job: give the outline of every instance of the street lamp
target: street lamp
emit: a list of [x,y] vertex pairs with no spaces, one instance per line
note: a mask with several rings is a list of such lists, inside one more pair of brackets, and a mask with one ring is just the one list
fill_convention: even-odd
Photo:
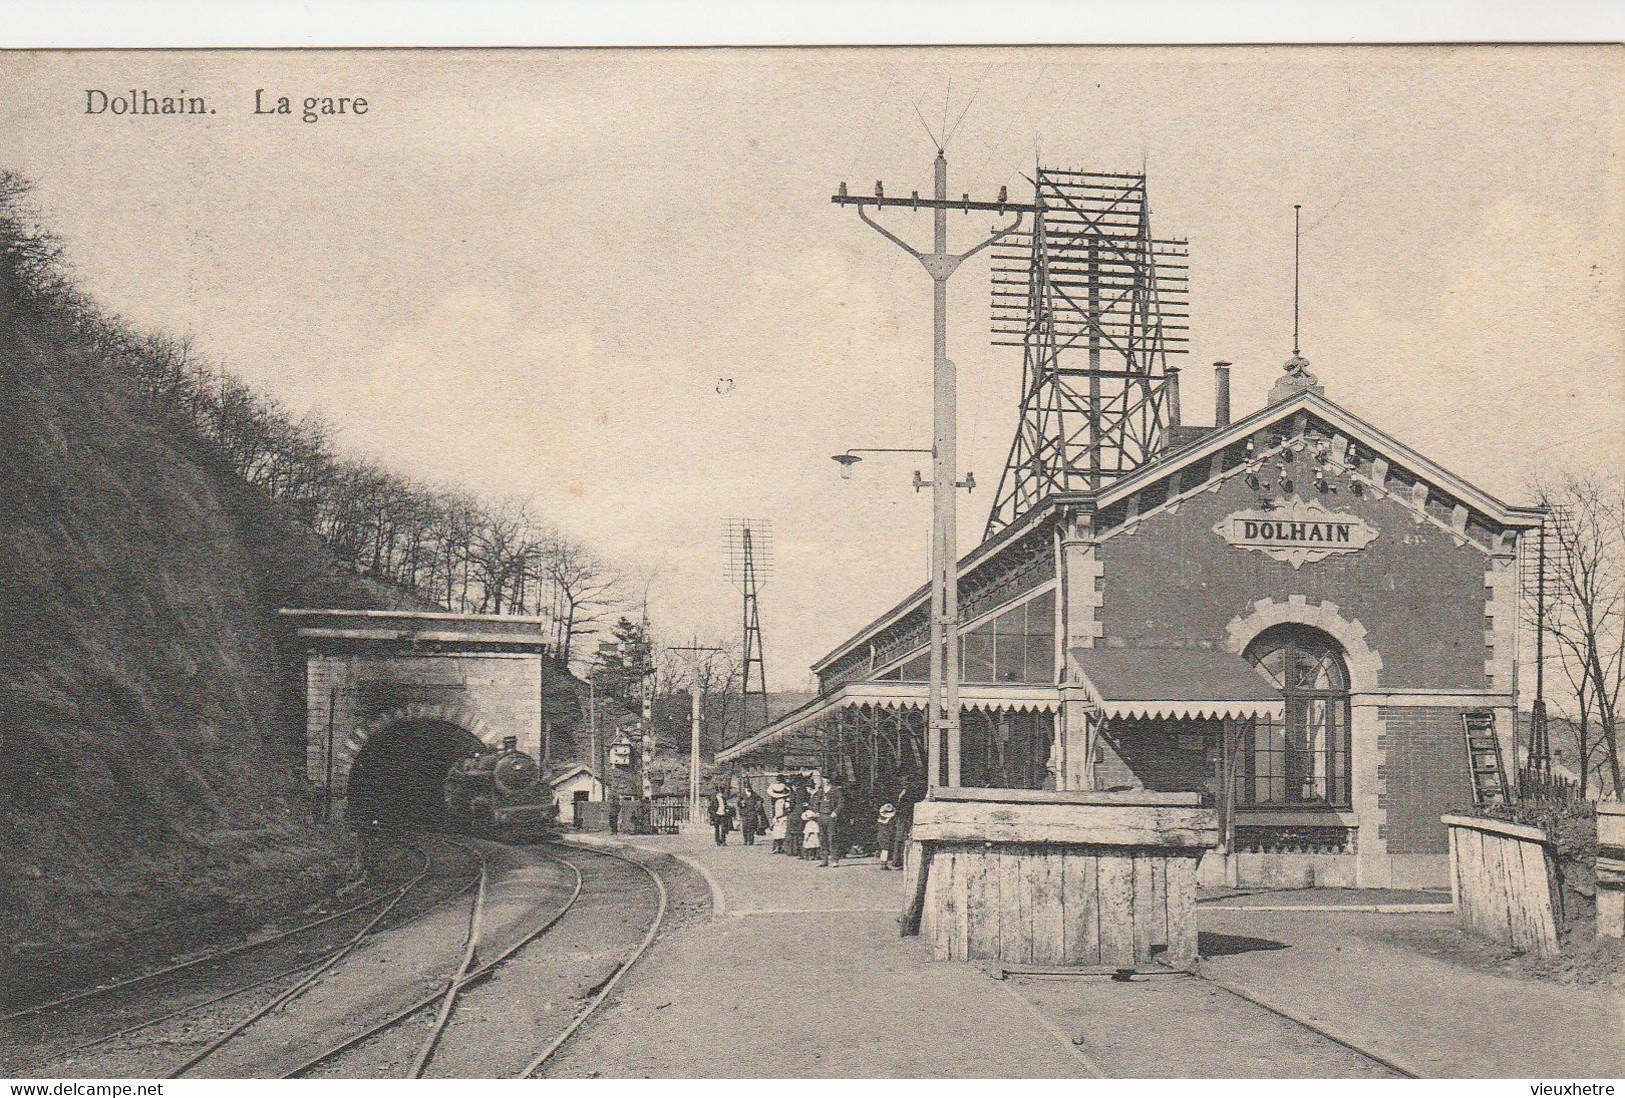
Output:
[[[860,220],[920,263],[932,280],[933,302],[932,381],[933,434],[933,530],[931,555],[930,608],[931,675],[928,702],[928,790],[940,785],[942,748],[946,740],[947,785],[958,786],[960,779],[958,668],[957,488],[971,486],[957,479],[957,370],[947,353],[948,281],[963,262],[1020,229],[1026,212],[1040,216],[1041,207],[1009,204],[1007,192],[1001,188],[997,201],[972,201],[966,192],[957,201],[948,197],[946,156],[940,146],[933,167],[933,197],[886,198],[878,180],[873,195],[852,195],[843,184],[831,201],[840,206],[856,206]],[[948,250],[948,212],[955,209],[967,214],[973,209],[1014,217],[1009,225],[993,229],[966,252],[953,253]],[[918,249],[870,216],[870,208],[878,212],[886,208],[932,211],[932,250]]]
[[[831,458],[841,465],[841,478],[850,480],[854,466],[864,459],[858,455],[865,453],[901,453],[934,454],[934,450],[921,448],[852,448]],[[916,472],[917,480],[920,475]]]
[[[959,784],[958,703],[957,587],[956,562],[942,504],[944,494],[951,501],[953,492],[933,493],[933,535],[931,559],[931,648],[927,737],[928,769],[926,780],[927,790],[938,787],[944,745],[948,758],[948,785]],[[938,451],[924,448],[853,448],[831,457],[841,466],[842,479],[850,479],[853,467],[860,462],[862,453],[901,453],[930,454],[935,466]],[[936,485],[935,480],[926,480],[916,468],[912,483],[916,492]],[[974,473],[968,472],[964,480],[952,482],[952,487],[975,491]],[[953,608],[951,613],[939,613],[939,608]]]

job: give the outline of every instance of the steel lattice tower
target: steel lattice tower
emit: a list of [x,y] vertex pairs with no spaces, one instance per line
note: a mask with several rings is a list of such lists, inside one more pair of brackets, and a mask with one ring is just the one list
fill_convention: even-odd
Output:
[[1570,512],[1563,506],[1550,506],[1538,530],[1525,532],[1519,540],[1519,589],[1521,598],[1520,621],[1532,623],[1534,631],[1534,695],[1531,703],[1526,768],[1534,774],[1551,775],[1552,755],[1544,688],[1546,627],[1549,616],[1563,598],[1562,569],[1558,556],[1572,541]]
[[760,716],[758,728],[766,725],[770,718],[766,688],[762,633],[759,612],[759,591],[772,572],[772,539],[771,524],[762,520],[737,519],[726,522],[725,531],[728,576],[741,591],[743,598],[742,618],[741,707],[738,739],[742,739],[751,732],[753,701]]
[[1166,356],[1188,350],[1188,246],[1186,241],[1152,236],[1145,176],[1041,169],[1036,170],[1033,224],[995,246],[992,282],[993,344],[1023,348],[1023,376],[1020,420],[985,532],[990,538],[1054,492],[1095,491],[1152,459],[1164,443]]

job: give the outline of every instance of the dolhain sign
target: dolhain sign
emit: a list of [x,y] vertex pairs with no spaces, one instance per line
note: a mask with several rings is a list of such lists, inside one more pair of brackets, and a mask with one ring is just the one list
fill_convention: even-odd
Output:
[[1316,562],[1335,554],[1355,552],[1362,549],[1378,536],[1379,531],[1355,515],[1331,512],[1317,501],[1305,501],[1295,496],[1266,510],[1246,510],[1229,515],[1214,527],[1215,532],[1232,546],[1263,552],[1296,568],[1307,562]]

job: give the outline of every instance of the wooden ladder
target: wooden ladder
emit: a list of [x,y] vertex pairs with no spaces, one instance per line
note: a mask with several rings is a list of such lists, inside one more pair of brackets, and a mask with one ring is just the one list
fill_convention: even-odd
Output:
[[1503,762],[1500,743],[1495,731],[1494,716],[1491,710],[1472,710],[1462,714],[1462,720],[1475,806],[1511,803],[1511,795]]

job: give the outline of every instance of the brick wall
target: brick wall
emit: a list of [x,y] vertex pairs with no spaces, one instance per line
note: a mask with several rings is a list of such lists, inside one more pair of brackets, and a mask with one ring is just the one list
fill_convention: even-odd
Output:
[[1379,801],[1387,814],[1383,831],[1388,854],[1442,854],[1448,851],[1446,830],[1439,816],[1473,804],[1461,720],[1462,708],[1385,706],[1380,708],[1386,752],[1382,772],[1386,788]]
[[1381,686],[1391,688],[1486,690],[1486,554],[1471,545],[1456,545],[1449,533],[1419,521],[1392,498],[1337,496],[1328,503],[1337,511],[1358,514],[1380,532],[1366,549],[1293,568],[1262,553],[1230,547],[1213,529],[1232,512],[1256,505],[1256,497],[1234,478],[1216,492],[1201,492],[1181,502],[1177,511],[1145,516],[1134,532],[1111,535],[1097,550],[1105,592],[1092,620],[1103,634],[1097,645],[1159,646],[1208,642],[1222,645],[1231,618],[1248,616],[1259,599],[1285,603],[1295,594],[1311,604],[1336,603],[1343,618],[1361,623],[1368,632],[1364,642],[1382,656]]

